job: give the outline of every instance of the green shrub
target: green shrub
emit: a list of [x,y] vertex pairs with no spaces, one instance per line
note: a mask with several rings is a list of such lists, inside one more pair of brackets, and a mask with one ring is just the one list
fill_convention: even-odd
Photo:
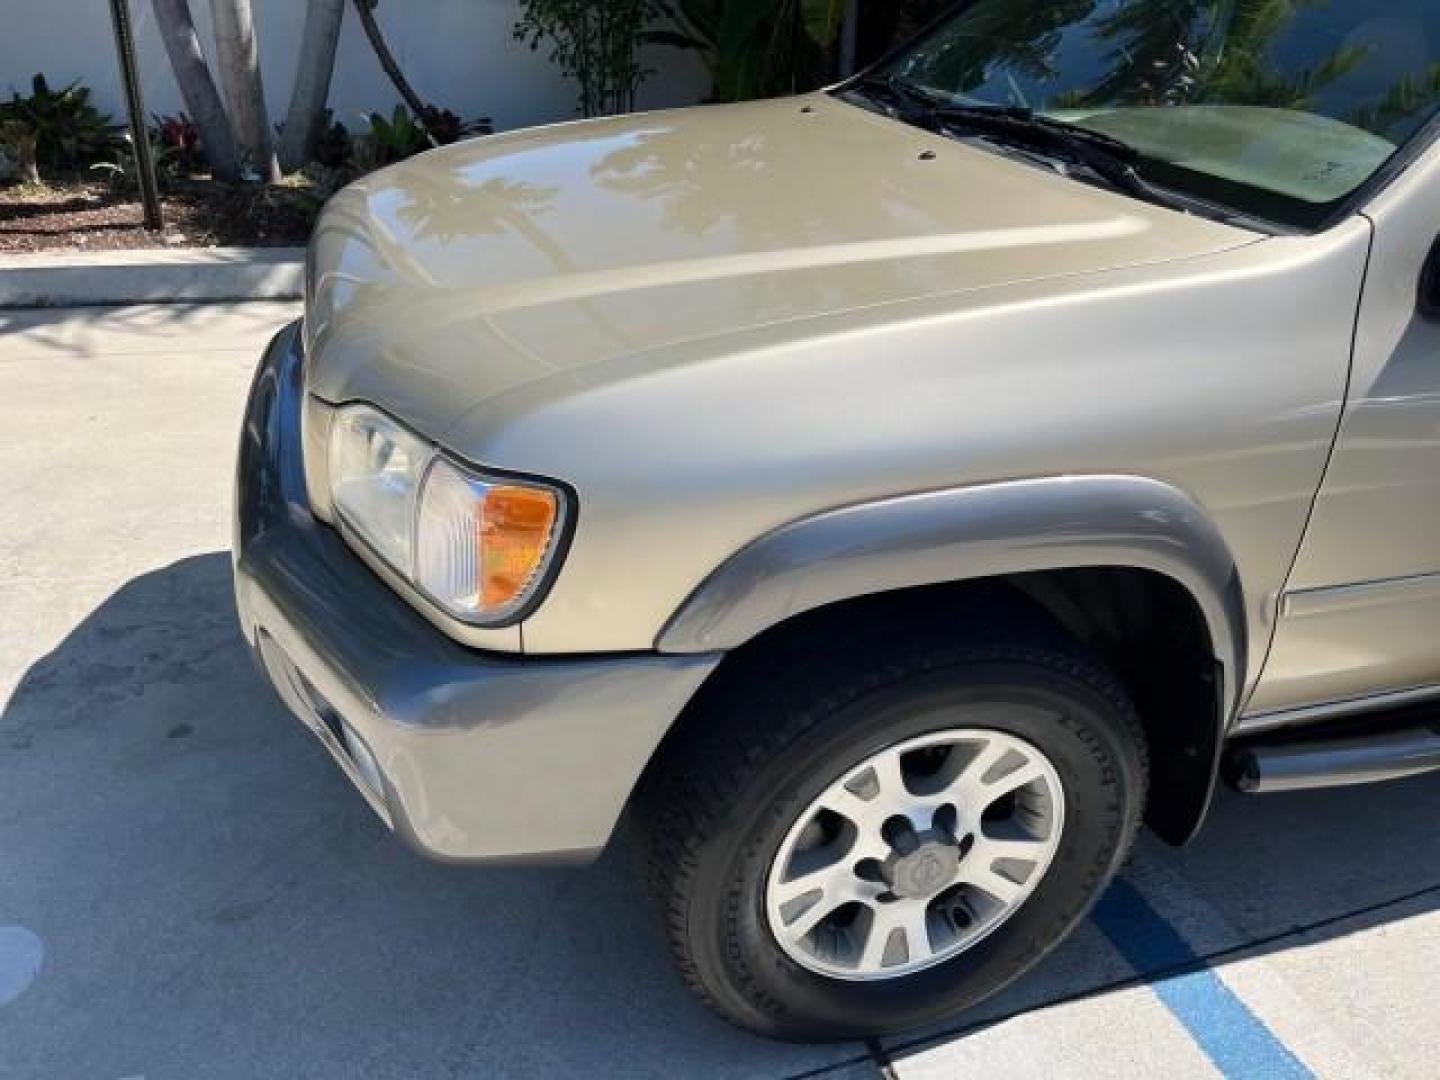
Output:
[[632,111],[639,86],[650,73],[639,64],[638,54],[652,23],[665,12],[658,0],[608,0],[604,4],[587,0],[522,0],[522,16],[513,29],[514,37],[536,50],[547,40],[550,44],[549,59],[580,84],[579,110],[586,118]]
[[[126,132],[117,142],[112,152],[111,160],[95,163],[90,166],[91,171],[103,174],[112,186],[123,191],[138,190],[140,185],[138,159],[131,136]],[[149,129],[148,135],[157,184],[161,190],[167,191],[173,188],[178,175],[183,171],[180,147],[167,144],[161,130]]]
[[90,90],[74,82],[59,90],[52,90],[41,73],[33,77],[31,94],[25,95],[12,91],[11,101],[0,104],[0,121],[15,121],[28,127],[36,141],[36,159],[42,169],[75,172],[106,157],[116,146],[121,129],[91,103]]
[[400,161],[431,148],[432,144],[424,128],[418,124],[405,106],[397,104],[389,118],[373,111],[366,118],[370,128],[352,139],[351,165],[358,172],[366,172]]
[[397,104],[388,118],[379,113],[366,114],[368,130],[350,138],[349,166],[357,173],[362,174],[405,159],[426,150],[471,136],[490,133],[492,127],[488,118],[465,122],[451,110],[427,105],[424,125],[418,122],[404,105]]
[[671,25],[646,33],[646,41],[698,50],[708,65],[714,79],[713,97],[718,101],[732,101],[781,95],[811,89],[833,76],[832,54],[843,20],[845,0],[655,0],[656,6]]

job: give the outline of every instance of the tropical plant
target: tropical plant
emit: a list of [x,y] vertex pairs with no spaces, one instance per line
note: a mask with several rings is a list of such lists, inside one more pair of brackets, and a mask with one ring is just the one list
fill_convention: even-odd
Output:
[[366,115],[368,130],[354,139],[352,149],[352,163],[357,172],[365,172],[406,159],[431,147],[430,137],[405,106],[398,103],[388,118],[377,112]]
[[155,136],[160,146],[173,153],[174,166],[177,173],[189,176],[201,171],[204,159],[203,144],[199,129],[184,112],[177,114],[153,117],[155,124]]
[[326,168],[344,169],[350,161],[352,137],[345,125],[335,119],[332,110],[326,108],[322,112],[318,135],[313,141],[309,154],[314,163]]
[[657,0],[657,7],[672,25],[648,31],[645,41],[698,50],[706,60],[714,80],[713,96],[716,100],[729,101],[791,93],[822,81],[830,71],[830,58],[846,13],[846,0]]
[[[91,164],[90,170],[103,174],[115,188],[126,191],[139,189],[139,168],[133,140],[127,131],[114,149],[112,160]],[[163,191],[172,188],[180,170],[178,165],[180,152],[176,146],[166,144],[158,130],[151,129],[148,134],[157,183]]]
[[24,120],[0,118],[0,179],[9,179],[12,173],[21,184],[41,184],[36,157],[36,136],[34,130]]
[[[389,118],[379,113],[362,114],[367,126],[365,131],[348,137],[349,151],[344,164],[355,175],[362,175],[381,167],[398,162],[439,145],[491,131],[489,119],[464,121],[449,109],[429,107],[430,119],[429,127],[422,126],[404,105],[396,104]],[[339,128],[338,137],[345,129]]]
[[423,124],[433,144],[447,145],[464,139],[493,133],[493,121],[487,117],[465,120],[450,109],[432,105],[428,105],[422,118]]
[[211,74],[195,28],[188,0],[151,0],[158,28],[187,111],[201,132],[207,160],[216,179],[229,181],[238,180],[241,174],[240,161],[229,118]]
[[0,122],[22,125],[34,140],[34,156],[39,166],[54,170],[79,169],[101,158],[113,148],[121,129],[91,103],[89,89],[74,82],[59,90],[52,90],[42,73],[32,78],[31,91],[27,96],[13,91],[11,101],[0,105]]
[[430,134],[430,145],[441,145],[464,135],[492,131],[489,120],[478,120],[469,125],[457,124],[458,120],[454,113],[424,101],[405,77],[386,41],[375,16],[379,0],[352,0],[363,30],[382,68],[411,114],[413,122]]
[[638,88],[650,72],[640,64],[638,55],[648,26],[662,13],[657,0],[612,0],[599,4],[586,0],[522,0],[522,15],[513,28],[513,36],[537,51],[543,43],[550,43],[549,59],[579,84],[578,110],[586,117],[632,112]]
[[281,167],[287,171],[297,170],[307,161],[329,126],[326,107],[333,74],[336,50],[344,12],[345,0],[308,0],[300,48],[300,55],[288,110],[282,128],[277,150]]

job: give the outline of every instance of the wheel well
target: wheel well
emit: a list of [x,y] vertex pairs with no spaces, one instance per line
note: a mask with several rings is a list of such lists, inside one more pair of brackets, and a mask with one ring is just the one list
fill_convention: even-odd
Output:
[[681,737],[706,702],[742,681],[773,679],[776,673],[843,649],[861,651],[952,636],[974,636],[976,625],[993,626],[999,635],[1016,626],[1063,638],[1099,657],[1125,685],[1141,717],[1149,745],[1152,775],[1146,821],[1159,836],[1175,844],[1188,840],[1203,819],[1214,780],[1220,728],[1220,680],[1210,634],[1200,607],[1182,585],[1161,573],[1125,567],[1089,567],[1016,574],[904,589],[842,601],[799,614],[770,628],[726,655],[667,735],[654,761],[663,761],[666,744]]

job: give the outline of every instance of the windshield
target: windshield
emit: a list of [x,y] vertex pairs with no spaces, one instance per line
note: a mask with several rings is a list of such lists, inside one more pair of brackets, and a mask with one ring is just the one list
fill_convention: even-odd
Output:
[[1139,151],[1138,170],[1147,179],[1184,193],[1285,224],[1312,228],[1378,171],[1440,108],[1440,0],[977,0],[932,30],[882,70],[955,105],[1012,105],[1114,137]]

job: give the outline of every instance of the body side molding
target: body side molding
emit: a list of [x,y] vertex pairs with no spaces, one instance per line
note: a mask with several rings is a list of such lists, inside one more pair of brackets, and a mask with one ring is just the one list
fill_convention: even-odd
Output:
[[1247,632],[1240,578],[1227,544],[1204,510],[1180,490],[1161,481],[1134,475],[1078,475],[1018,480],[907,495],[835,509],[793,522],[759,538],[718,567],[685,601],[659,635],[657,649],[671,653],[697,653],[731,649],[791,617],[834,602],[916,586],[1051,569],[1110,566],[1146,569],[1172,578],[1187,590],[1203,613],[1223,682],[1217,743],[1234,715],[1245,680]]

